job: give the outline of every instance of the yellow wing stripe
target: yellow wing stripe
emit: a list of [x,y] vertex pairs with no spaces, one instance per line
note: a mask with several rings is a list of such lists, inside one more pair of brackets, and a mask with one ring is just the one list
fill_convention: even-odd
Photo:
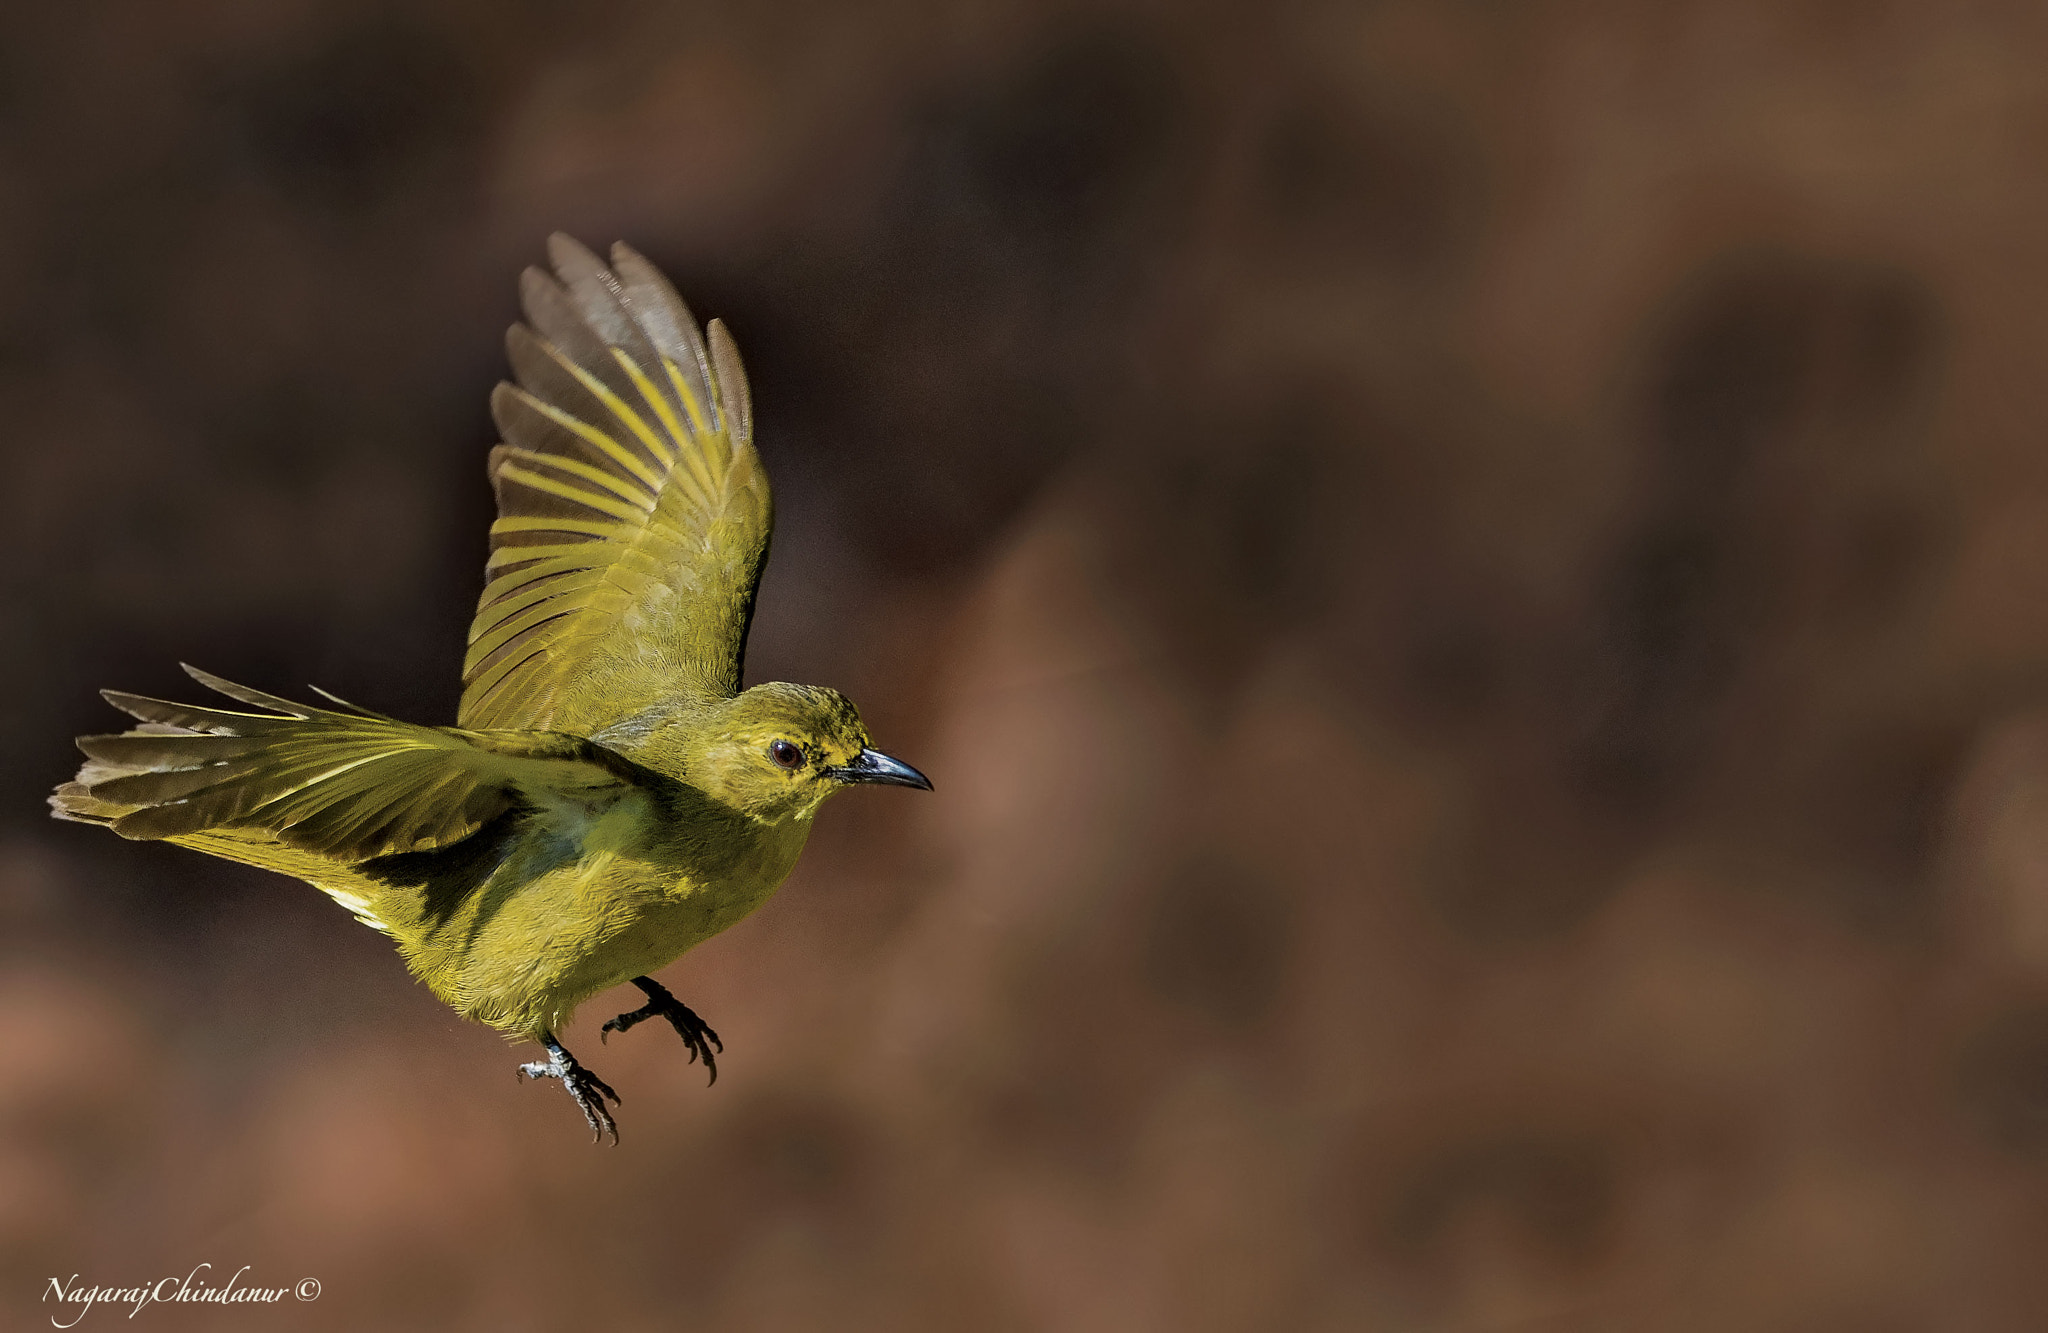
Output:
[[664,356],[662,362],[671,382],[676,389],[691,421],[693,429],[698,435],[709,434],[711,429],[704,411],[691,387],[674,361]]
[[622,532],[617,523],[560,518],[533,518],[513,516],[500,518],[494,521],[491,530],[493,534],[511,532],[544,531],[573,532],[614,541],[628,540],[630,534]]
[[499,600],[512,591],[527,585],[556,580],[564,575],[584,570],[596,570],[589,551],[586,547],[580,554],[555,557],[493,579],[486,587],[479,601],[479,616],[493,614],[498,608]]
[[524,467],[543,466],[558,469],[603,487],[644,513],[655,506],[655,495],[635,485],[632,481],[575,459],[507,446],[506,456],[515,459]]
[[507,619],[539,603],[570,593],[588,589],[602,583],[604,579],[600,572],[582,578],[564,577],[550,580],[539,586],[504,599],[503,603],[489,608],[487,615],[480,615],[473,629],[472,642],[497,631]]
[[659,419],[669,438],[680,442],[690,438],[671,409],[667,400],[633,358],[622,348],[614,346],[609,349],[618,365],[622,368]]
[[[533,657],[547,652],[566,651],[569,640],[553,644],[531,643],[529,652],[508,654],[488,670],[475,677],[467,688],[478,692],[479,697],[495,689],[513,671],[531,661]],[[507,707],[530,700],[537,691],[539,682],[529,681],[521,686],[517,692],[508,693],[505,700]],[[473,669],[473,665],[465,663],[465,673]]]
[[662,468],[671,470],[675,461],[673,454],[657,434],[636,411],[594,375],[574,363],[550,343],[542,341],[540,345],[548,354],[643,442]]
[[[594,550],[589,542],[561,544],[505,546],[493,551],[487,561],[487,572],[504,566],[573,557],[581,564],[590,564],[601,552]],[[524,572],[516,571],[499,578],[525,578]],[[482,602],[487,603],[490,595],[488,589]]]
[[470,645],[465,664],[466,671],[489,657],[491,653],[533,626],[567,613],[575,608],[571,606],[557,606],[543,602],[516,615],[509,617]]
[[507,460],[500,467],[500,476],[539,491],[559,497],[611,516],[629,524],[636,524],[644,520],[646,511],[632,505],[530,470]]
[[[687,464],[706,502],[717,490],[716,469],[711,457],[710,434],[700,426],[692,432],[686,432],[669,407],[666,399],[633,360],[622,349],[612,347],[614,357],[657,413],[673,439],[683,446],[679,451],[680,460]],[[686,395],[684,399],[687,411],[690,398]]]
[[662,555],[676,550],[679,544],[669,535],[651,531],[633,545],[610,554],[597,544],[505,546],[490,559],[487,568],[516,564],[520,567],[499,575],[490,582],[479,600],[480,614],[487,613],[507,590],[532,581],[579,569],[630,569],[637,579],[660,581],[671,573],[662,562]]
[[608,434],[565,411],[539,399],[515,386],[514,391],[523,402],[599,449],[652,488],[659,491],[663,479],[640,458]]

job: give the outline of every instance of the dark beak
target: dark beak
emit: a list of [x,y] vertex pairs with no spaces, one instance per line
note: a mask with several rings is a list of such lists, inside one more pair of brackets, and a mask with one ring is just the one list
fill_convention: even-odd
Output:
[[846,783],[871,783],[906,786],[931,791],[933,785],[923,774],[909,765],[871,748],[864,748],[851,764],[824,770],[826,775]]

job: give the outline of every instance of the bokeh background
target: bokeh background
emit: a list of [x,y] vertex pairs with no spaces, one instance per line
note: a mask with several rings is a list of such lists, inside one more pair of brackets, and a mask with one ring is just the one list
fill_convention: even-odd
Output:
[[[2022,1330],[2048,1327],[2048,35],[2048,11],[2023,3],[1718,0],[1219,5],[639,3],[108,1],[9,6],[0,57],[0,746],[0,1326],[44,1327],[51,1277],[130,1286],[205,1264],[267,1286],[319,1280],[312,1304],[141,1314],[135,1328],[766,1330]],[[192,695],[178,659],[287,694],[309,682],[420,721],[448,721],[490,513],[482,466],[518,274],[553,230],[639,246],[744,348],[781,517],[749,674],[838,685],[938,790],[845,795],[774,902],[663,974],[727,1039],[716,1087],[654,1028],[600,1046],[596,1027],[635,993],[592,1004],[564,1039],[624,1093],[622,1148],[595,1148],[559,1090],[515,1083],[516,1051],[437,1005],[378,938],[305,886],[44,818],[42,795],[76,764],[69,737],[117,724],[95,688]]]

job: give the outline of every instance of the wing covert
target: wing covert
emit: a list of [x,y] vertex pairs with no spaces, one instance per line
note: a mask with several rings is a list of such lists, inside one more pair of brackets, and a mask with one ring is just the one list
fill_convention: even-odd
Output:
[[614,246],[610,269],[579,244],[559,233],[549,241],[554,276],[529,268],[521,281],[526,324],[513,326],[506,340],[517,384],[499,384],[491,401],[503,442],[490,457],[498,505],[484,590],[471,628],[459,722],[465,728],[554,730],[587,735],[665,701],[730,696],[739,690],[745,638],[772,525],[771,491],[753,444],[750,398],[736,348],[718,320],[703,337],[687,307],[653,265],[624,245]]

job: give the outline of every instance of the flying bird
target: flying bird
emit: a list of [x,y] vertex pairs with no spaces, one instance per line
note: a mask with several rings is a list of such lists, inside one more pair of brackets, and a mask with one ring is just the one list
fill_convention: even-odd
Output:
[[617,1142],[616,1093],[560,1044],[557,1036],[583,1001],[630,980],[647,1003],[604,1024],[603,1035],[665,1018],[715,1082],[718,1035],[651,974],[760,907],[793,869],[822,801],[853,783],[932,787],[918,770],[875,749],[853,703],[831,688],[775,682],[741,688],[744,649],[773,523],[769,483],[755,445],[749,388],[735,343],[717,319],[704,332],[660,271],[621,243],[607,265],[568,236],[550,239],[551,274],[529,267],[522,277],[523,322],[506,339],[517,383],[500,383],[490,403],[502,440],[488,459],[498,505],[453,728],[407,723],[318,691],[325,705],[301,704],[186,667],[193,679],[242,707],[201,707],[108,690],[103,697],[142,724],[121,734],[80,737],[85,765],[50,798],[57,817],[104,825],[127,839],[158,839],[303,879],[394,940],[408,967],[456,1012],[543,1047],[518,1073],[562,1082],[594,1134]]

